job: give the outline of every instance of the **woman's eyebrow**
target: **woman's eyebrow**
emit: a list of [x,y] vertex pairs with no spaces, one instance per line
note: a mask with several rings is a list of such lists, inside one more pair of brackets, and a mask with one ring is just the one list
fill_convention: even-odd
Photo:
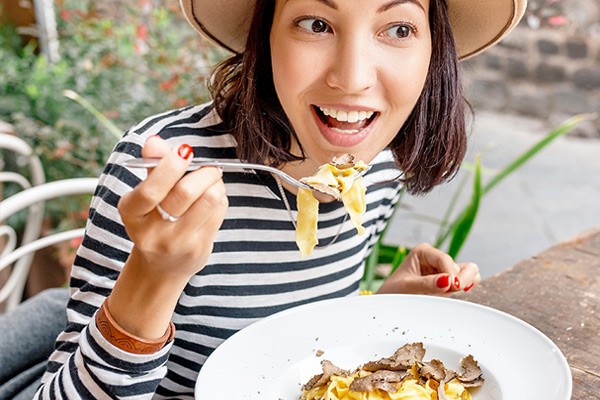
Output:
[[[380,7],[376,12],[380,13],[384,12],[398,5],[408,3],[412,3],[416,5],[420,8],[425,12],[426,12],[423,6],[419,0],[393,0]],[[337,4],[332,0],[315,0],[335,10],[339,10]]]
[[334,9],[334,10],[338,10],[338,7],[336,3],[332,0],[315,0],[322,3],[327,6]]
[[[338,10],[338,7],[334,0],[314,0],[321,3],[335,10]],[[287,3],[291,0],[285,0],[285,3]]]
[[[385,4],[378,9],[378,13],[381,13],[386,11],[393,7],[394,7],[401,4],[410,3],[417,5],[420,8],[425,12],[427,11],[425,9],[419,0],[394,0]],[[326,1],[328,0],[323,0]]]

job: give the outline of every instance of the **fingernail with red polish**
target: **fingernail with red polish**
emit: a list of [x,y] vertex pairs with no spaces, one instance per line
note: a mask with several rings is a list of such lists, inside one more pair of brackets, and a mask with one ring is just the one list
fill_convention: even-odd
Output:
[[187,160],[193,154],[193,150],[192,147],[187,144],[182,144],[178,149],[178,153],[180,157]]
[[455,289],[460,289],[460,281],[458,277],[455,277],[454,282],[454,286],[457,288]]
[[444,288],[448,286],[449,284],[449,279],[450,279],[449,275],[442,275],[444,276],[440,276],[436,281],[436,284],[438,288]]
[[466,292],[468,292],[474,285],[474,283],[469,284],[466,288],[465,286],[464,290]]

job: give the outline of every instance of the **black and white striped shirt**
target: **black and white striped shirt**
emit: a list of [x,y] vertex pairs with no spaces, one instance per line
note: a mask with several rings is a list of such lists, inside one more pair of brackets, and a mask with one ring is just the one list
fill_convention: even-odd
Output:
[[[236,160],[234,139],[226,132],[214,110],[208,104],[181,109],[149,118],[130,130],[116,146],[101,177],[92,202],[85,237],[76,258],[71,277],[71,298],[68,305],[69,327],[57,338],[57,348],[52,355],[37,399],[109,399],[120,398],[143,399],[192,399],[196,377],[205,360],[216,347],[235,332],[266,316],[297,305],[335,297],[356,295],[363,272],[364,261],[392,213],[399,196],[400,183],[369,186],[367,193],[367,210],[364,220],[365,234],[359,237],[349,220],[341,202],[320,203],[318,231],[319,244],[326,244],[340,232],[336,242],[323,248],[316,248],[309,257],[302,259],[295,243],[295,231],[274,179],[268,174],[225,171],[223,175],[230,207],[216,238],[213,251],[205,268],[191,279],[180,298],[172,318],[176,328],[175,340],[159,352],[149,355],[134,355],[112,346],[100,333],[95,324],[95,313],[112,289],[133,245],[126,234],[116,207],[119,198],[146,177],[146,170],[130,170],[120,165],[124,160],[140,156],[142,146],[148,137],[158,134],[173,146],[186,143],[194,148],[194,156],[229,161]],[[372,169],[365,178],[366,182],[399,174],[389,151],[384,151],[374,160]],[[295,218],[295,196],[286,191]]]

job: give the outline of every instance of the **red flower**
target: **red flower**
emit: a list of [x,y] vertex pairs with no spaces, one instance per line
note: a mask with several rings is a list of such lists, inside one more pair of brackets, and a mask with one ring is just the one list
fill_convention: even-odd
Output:
[[68,143],[62,142],[64,143],[59,143],[57,147],[55,149],[52,154],[55,159],[62,159],[73,147],[74,146],[69,143]]
[[147,25],[141,24],[143,25],[138,25],[136,29],[136,37],[141,40],[144,41],[146,41],[148,36],[148,32],[149,32]]
[[67,22],[71,20],[72,14],[70,10],[61,10],[60,15],[61,19]]
[[174,107],[179,108],[183,107],[188,105],[188,101],[186,99],[182,98],[178,98],[174,103]]
[[179,76],[177,74],[175,75],[174,75],[169,79],[160,83],[160,89],[163,91],[167,91],[171,89],[177,84],[179,80]]
[[552,26],[562,26],[567,24],[568,20],[566,16],[560,15],[556,15],[548,18],[548,23]]

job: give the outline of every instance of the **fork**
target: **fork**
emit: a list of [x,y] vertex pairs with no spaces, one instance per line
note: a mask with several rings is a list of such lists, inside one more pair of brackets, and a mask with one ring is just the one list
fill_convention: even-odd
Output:
[[[188,166],[187,171],[192,171],[204,167],[219,167],[228,170],[261,170],[275,174],[290,184],[300,188],[315,190],[321,192],[318,188],[308,185],[296,179],[284,172],[276,168],[270,166],[259,164],[221,161],[215,160],[203,160],[193,159],[190,165]],[[137,158],[135,159],[126,160],[122,165],[132,168],[150,168],[158,166],[161,158]],[[355,175],[355,179],[364,175],[372,167],[369,165],[366,169]]]

